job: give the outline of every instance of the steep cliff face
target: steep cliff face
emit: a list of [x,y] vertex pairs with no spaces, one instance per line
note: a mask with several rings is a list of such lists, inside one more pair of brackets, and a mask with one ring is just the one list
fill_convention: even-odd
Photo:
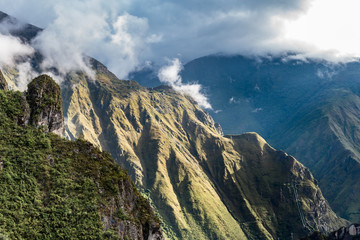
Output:
[[232,206],[236,206],[234,210],[241,209],[241,200],[239,197],[241,192],[250,203],[254,202],[251,210],[254,212],[257,219],[261,219],[266,229],[274,235],[281,239],[288,239],[292,236],[298,238],[305,235],[306,232],[316,230],[324,232],[329,232],[336,226],[347,223],[345,221],[339,220],[333,212],[324,198],[315,180],[308,169],[301,164],[294,158],[281,151],[277,151],[268,145],[259,135],[253,133],[249,133],[238,136],[228,136],[233,140],[236,151],[240,153],[243,159],[241,168],[233,173],[232,177],[223,182],[222,189],[229,189],[226,191],[234,194],[229,197]]
[[[28,105],[32,111],[35,106],[41,109],[40,114],[45,111],[62,113],[60,95],[50,95],[54,93],[60,94],[58,86],[48,76],[41,76],[33,81],[29,86],[28,97],[29,105],[26,101],[22,93],[18,92],[0,90],[0,223],[0,239],[153,239],[159,240],[163,239],[160,227],[160,221],[154,214],[149,202],[139,193],[127,174],[111,157],[108,153],[104,153],[85,140],[68,141],[37,126],[38,120],[34,121],[35,124],[18,124],[20,119],[24,116],[32,116],[24,106]],[[49,124],[53,121],[43,122],[41,124]]]
[[62,103],[61,92],[59,85],[50,77],[46,75],[41,75],[29,83],[28,88],[26,95],[26,99],[30,106],[30,112],[29,123],[35,126],[45,126],[49,131],[57,134],[63,137],[65,128],[64,123]]
[[257,134],[250,134],[223,137],[219,128],[208,114],[201,109],[193,100],[166,87],[147,89],[131,81],[120,81],[101,64],[93,60],[93,67],[97,71],[96,82],[91,81],[81,74],[74,74],[69,77],[64,92],[67,134],[73,137],[81,134],[95,144],[110,152],[119,164],[127,168],[131,176],[138,186],[149,196],[166,225],[165,230],[170,239],[288,239],[292,236],[298,238],[314,230],[331,231],[347,223],[332,212],[310,172],[293,158],[272,148]]

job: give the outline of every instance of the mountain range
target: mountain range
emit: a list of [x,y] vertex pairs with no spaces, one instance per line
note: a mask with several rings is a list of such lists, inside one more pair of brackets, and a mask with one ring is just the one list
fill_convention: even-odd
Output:
[[[320,186],[333,209],[341,216],[354,222],[360,222],[360,189],[357,183],[360,175],[359,134],[360,127],[359,123],[360,63],[356,61],[348,63],[332,63],[314,59],[299,60],[294,53],[276,57],[212,56],[205,57],[194,60],[186,64],[181,74],[182,78],[185,83],[197,82],[203,86],[210,99],[214,110],[209,112],[221,125],[225,133],[239,133],[251,131],[256,131],[266,138],[275,147],[283,150],[296,157],[312,171]],[[141,84],[160,84],[156,76],[150,71],[132,74]]]
[[[320,178],[320,186],[309,170],[293,157],[272,147],[257,133],[249,132],[238,135],[230,134],[246,131],[245,127],[254,126],[254,129],[281,147],[281,141],[276,139],[291,139],[287,132],[277,130],[280,125],[279,119],[283,119],[282,124],[287,127],[288,113],[294,107],[289,100],[284,108],[276,109],[281,103],[279,99],[294,96],[302,96],[309,93],[298,86],[290,87],[295,81],[286,82],[290,91],[276,97],[270,90],[275,88],[272,84],[276,81],[269,77],[264,80],[259,75],[258,82],[253,82],[251,65],[253,60],[235,56],[250,65],[242,68],[249,71],[248,75],[239,75],[244,81],[229,77],[241,86],[237,90],[233,87],[231,91],[218,87],[218,101],[224,105],[213,104],[214,108],[223,112],[211,113],[224,128],[225,136],[219,124],[190,97],[165,86],[147,88],[134,81],[120,80],[98,61],[90,57],[91,68],[96,72],[95,79],[81,71],[68,73],[61,84],[62,104],[65,121],[64,136],[69,139],[85,139],[101,150],[109,152],[118,164],[126,169],[140,192],[148,199],[162,223],[162,230],[168,239],[299,239],[314,231],[319,231],[329,233],[349,223],[335,214],[319,189],[326,187],[324,180]],[[186,64],[183,76],[186,81],[191,81],[191,74],[199,73],[215,77],[202,79],[207,80],[210,93],[212,81],[219,80],[210,71],[222,70],[220,63],[212,65],[207,62],[194,67],[194,72],[185,73],[189,68]],[[15,91],[19,74],[13,66],[6,66],[1,69],[7,84]],[[42,30],[30,25],[25,25],[21,30],[11,33],[26,42],[34,36],[32,29],[38,32]],[[37,52],[31,60],[33,68],[39,71],[41,62],[41,54]],[[235,102],[237,107],[232,109],[234,119],[223,120],[231,115],[225,108]],[[307,82],[320,91],[321,84],[306,78],[300,85]],[[300,109],[314,109],[304,101],[298,103]],[[328,171],[336,171],[338,167],[336,157]],[[293,143],[301,139],[297,135],[301,130],[295,129],[291,136],[297,136]],[[281,61],[268,60],[276,66],[281,66]],[[287,70],[295,75],[305,70],[301,70]],[[269,68],[273,75],[284,72]],[[316,157],[319,153],[312,152],[310,147],[309,155]],[[222,90],[231,92],[229,99]],[[232,76],[231,69],[226,69],[228,76]],[[302,124],[313,126],[305,119]],[[257,114],[262,114],[263,118],[253,117]],[[268,95],[261,95],[261,91],[267,91]],[[357,169],[349,167],[349,172]],[[349,204],[357,204],[348,199]],[[9,17],[2,14],[4,20]],[[219,63],[225,57],[219,57]],[[305,151],[305,146],[298,143]],[[291,60],[288,66],[293,66]],[[272,111],[266,108],[272,106]],[[333,177],[343,177],[339,174]],[[313,100],[317,104],[322,102]],[[215,92],[209,96],[215,96]]]

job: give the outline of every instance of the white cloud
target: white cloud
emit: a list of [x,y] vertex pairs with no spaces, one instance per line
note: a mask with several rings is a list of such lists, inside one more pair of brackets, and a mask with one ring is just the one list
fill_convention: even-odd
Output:
[[283,42],[294,42],[293,46],[297,47],[297,50],[302,52],[309,57],[318,57],[327,59],[333,61],[343,60],[348,60],[354,57],[360,57],[360,32],[357,30],[360,19],[359,11],[360,7],[360,2],[357,0],[317,0],[312,2],[311,8],[306,13],[295,19],[285,21]]
[[[28,60],[30,56],[34,53],[34,49],[30,46],[21,42],[19,39],[14,37],[0,34],[0,68],[7,67],[13,67],[17,71],[17,75],[15,81],[16,86],[22,91],[26,90],[28,84],[33,78],[37,76],[37,75],[33,70]],[[7,32],[5,28],[2,28],[3,32]]]
[[263,108],[256,108],[252,110],[252,113],[257,113],[264,110],[263,109]]
[[62,75],[72,71],[81,70],[91,75],[93,75],[91,68],[89,66],[87,58],[84,55],[86,47],[102,36],[106,23],[103,15],[95,12],[89,11],[84,15],[79,8],[84,7],[85,12],[87,9],[84,4],[79,3],[73,8],[69,8],[61,4],[55,5],[56,19],[43,31],[33,40],[34,47],[41,52],[44,57],[42,65],[43,71],[54,67],[58,69]]
[[183,67],[179,59],[176,58],[169,62],[167,66],[162,67],[159,71],[158,76],[160,81],[171,86],[175,90],[188,95],[192,97],[201,107],[208,109],[212,109],[211,105],[208,100],[206,96],[201,92],[202,88],[200,84],[183,84],[181,76],[179,74]]
[[146,18],[140,18],[126,13],[121,16],[119,16],[113,24],[113,32],[110,36],[111,41],[106,43],[106,49],[99,48],[105,51],[106,55],[102,54],[105,58],[105,62],[108,64],[109,68],[115,70],[119,77],[124,78],[139,65],[141,60],[145,61],[144,57],[149,56],[149,50],[147,42],[154,42],[158,40],[156,35],[148,36],[149,26]]
[[30,63],[28,62],[24,62],[19,64],[18,65],[17,63],[16,68],[18,72],[18,76],[15,80],[16,85],[19,89],[21,91],[25,91],[27,88],[28,83],[33,79],[39,75],[38,73],[33,70]]
[[16,59],[19,58],[24,58],[28,56],[33,54],[34,52],[33,48],[28,45],[22,43],[19,39],[14,37],[1,34],[0,35],[0,66],[8,65],[10,66],[14,65]]
[[96,0],[89,0],[87,1],[76,1],[70,4],[69,2],[58,2],[54,5],[54,9],[56,18],[48,25],[44,31],[39,34],[33,42],[33,45],[44,55],[43,69],[48,69],[55,67],[63,74],[76,70],[81,70],[91,75],[93,74],[89,65],[88,60],[83,53],[96,58],[105,64],[121,78],[124,78],[149,56],[150,52],[148,45],[154,43],[161,41],[161,36],[149,32],[149,26],[146,18],[137,17],[124,12],[119,15],[113,14],[110,5],[113,1],[104,2]]
[[229,100],[229,104],[237,104],[241,103],[241,99],[235,98],[233,95]]
[[[336,75],[338,73],[338,69],[334,68],[332,67],[334,66],[328,65],[327,68],[319,69],[317,70],[316,74],[319,78],[326,79],[332,79],[332,77]],[[337,65],[340,66],[342,65]]]
[[199,56],[221,52],[230,53],[253,52],[259,46],[259,42],[272,37],[278,32],[278,26],[269,24],[272,15],[277,14],[291,16],[306,9],[308,0],[270,1],[229,0],[225,3],[213,0],[209,1],[183,1],[173,2],[157,0],[110,0],[106,1],[94,0],[55,0],[51,1],[41,0],[14,0],[10,2],[6,0],[0,0],[0,9],[23,20],[43,27],[45,30],[34,42],[37,49],[40,49],[46,58],[43,64],[44,69],[56,66],[62,72],[78,69],[89,72],[87,60],[83,57],[82,53],[96,58],[105,64],[121,78],[126,77],[127,73],[148,60],[161,62],[164,57],[180,57],[187,61]]
[[291,0],[287,1],[269,0],[230,0],[226,1],[208,0],[191,1],[135,0],[51,0],[0,0],[0,9],[17,17],[46,29],[35,42],[35,46],[43,52],[46,58],[43,65],[45,69],[55,65],[65,72],[75,69],[89,71],[87,60],[82,53],[94,57],[102,62],[121,78],[125,78],[129,72],[149,60],[161,63],[165,57],[179,57],[184,62],[206,55],[218,53],[251,55],[276,54],[286,51],[295,51],[300,53],[299,58],[315,57],[335,61],[349,57],[360,56],[360,36],[356,25],[360,20],[358,0]]

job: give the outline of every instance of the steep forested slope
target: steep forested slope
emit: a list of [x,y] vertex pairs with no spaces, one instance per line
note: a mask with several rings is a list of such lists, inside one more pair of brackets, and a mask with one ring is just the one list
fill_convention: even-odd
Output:
[[[127,173],[117,165],[108,153],[104,153],[85,140],[68,141],[53,133],[61,131],[62,125],[52,128],[43,121],[45,115],[48,122],[63,121],[58,118],[62,113],[62,105],[59,86],[47,76],[41,76],[32,82],[26,98],[24,94],[20,92],[0,90],[0,239],[151,239],[161,239],[160,222],[154,214],[148,202],[139,193],[131,181]],[[36,91],[41,95],[32,95]],[[60,105],[60,109],[53,108]],[[36,119],[40,121],[28,121]]]

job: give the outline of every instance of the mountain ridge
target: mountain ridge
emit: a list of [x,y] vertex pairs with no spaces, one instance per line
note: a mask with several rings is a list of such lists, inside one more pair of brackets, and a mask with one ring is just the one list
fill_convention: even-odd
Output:
[[[359,119],[357,115],[359,108],[358,101],[359,93],[360,65],[358,61],[337,64],[309,59],[303,60],[292,59],[286,55],[281,57],[255,58],[240,56],[207,56],[192,61],[186,64],[181,74],[184,83],[196,81],[203,86],[210,97],[213,108],[217,111],[209,111],[215,120],[221,124],[225,133],[254,131],[258,132],[277,148],[282,149],[294,156],[311,169],[318,180],[324,194],[336,212],[341,216],[354,222],[358,222],[360,209],[358,204],[360,197],[357,187],[356,180],[360,174],[358,161],[359,151],[358,139]],[[139,81],[146,84],[146,77],[139,76]]]
[[[101,77],[97,82],[99,88],[88,91],[98,92],[91,105],[101,107],[102,111],[98,117],[103,123],[96,124],[107,130],[112,129],[104,139],[123,139],[114,141],[119,145],[115,148],[108,149],[122,166],[126,167],[138,185],[148,192],[157,209],[167,225],[171,225],[177,238],[195,239],[213,237],[223,239],[231,236],[224,237],[223,233],[216,233],[207,232],[196,235],[183,235],[184,233],[173,227],[177,225],[178,229],[185,228],[184,222],[188,222],[192,227],[185,227],[190,233],[195,234],[196,229],[208,229],[203,226],[199,228],[194,220],[195,215],[203,222],[201,215],[210,211],[205,206],[204,200],[211,195],[221,195],[210,202],[221,204],[211,209],[221,209],[226,212],[232,206],[231,201],[224,201],[220,199],[231,199],[226,193],[233,191],[238,192],[236,200],[246,199],[248,195],[240,193],[246,184],[232,183],[234,187],[228,191],[221,190],[227,185],[224,181],[230,173],[236,172],[233,166],[240,166],[237,159],[243,158],[234,147],[231,138],[224,138],[215,126],[215,123],[209,115],[196,105],[194,101],[187,97],[166,88],[146,89],[130,82],[117,82],[116,78],[114,86],[109,85],[112,74],[107,78],[102,67],[98,73]],[[271,239],[276,233],[273,227],[270,231],[267,225],[255,220],[256,224],[245,231],[245,235],[251,239],[258,237]],[[240,221],[234,220],[234,212],[238,212],[236,218],[241,219],[239,210],[247,212],[248,218],[260,214],[259,219],[263,219],[263,213],[252,212],[252,207],[249,203],[242,206],[243,210],[232,208],[233,213],[227,216],[235,224]],[[78,98],[78,93],[85,92],[87,84],[82,83],[76,86],[85,89],[78,92],[74,90],[72,99],[84,99],[84,96]],[[81,125],[86,126],[86,131],[94,128],[91,121],[77,122],[77,126]],[[200,197],[203,191],[214,192],[211,194],[207,193],[207,197]],[[203,190],[196,182],[202,182],[201,186],[207,186],[208,190]],[[294,205],[294,217],[298,216],[298,211]],[[239,238],[238,233],[234,233],[231,238]],[[260,194],[254,197],[253,201],[260,201],[254,199],[261,198]],[[293,193],[289,190],[289,197],[293,199]],[[183,194],[192,200],[183,199]],[[75,111],[78,115],[77,107],[73,107]],[[252,145],[251,141],[243,145]],[[118,90],[114,89],[115,85],[119,86]],[[90,89],[96,86],[90,84]],[[73,130],[75,135],[80,133]],[[260,153],[253,153],[254,157]],[[291,200],[289,204],[296,203]],[[263,139],[261,144],[265,145]],[[75,119],[85,119],[79,117]],[[69,117],[68,121],[72,121]],[[178,206],[182,206],[179,210]]]
[[[71,72],[66,76],[62,85],[62,91],[67,137],[72,138],[82,137],[111,154],[121,166],[125,167],[142,192],[149,197],[164,223],[163,229],[169,239],[288,239],[292,236],[298,238],[314,230],[330,231],[348,223],[335,215],[324,198],[315,180],[307,169],[292,157],[271,147],[257,134],[251,133],[240,136],[224,136],[210,115],[204,111],[188,96],[176,92],[166,87],[147,89],[135,82],[120,80],[98,61],[91,58],[90,62],[95,73],[95,81],[82,72]],[[17,75],[10,68],[3,72],[8,82],[16,82]],[[31,59],[35,65],[40,66],[40,58]]]

